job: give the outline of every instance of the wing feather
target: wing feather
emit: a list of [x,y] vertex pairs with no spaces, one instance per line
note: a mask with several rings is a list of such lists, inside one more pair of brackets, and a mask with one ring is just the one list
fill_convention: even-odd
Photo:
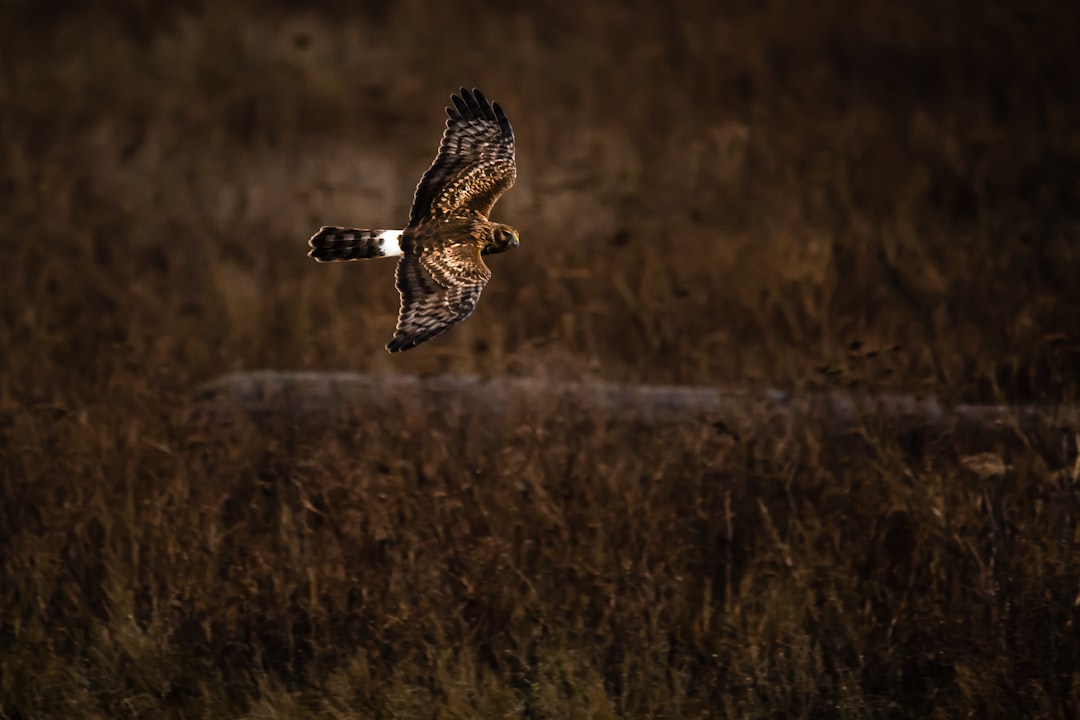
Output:
[[513,185],[516,178],[514,135],[509,121],[498,103],[490,103],[480,90],[469,91],[462,87],[459,95],[452,96],[453,107],[446,107],[448,118],[440,147],[435,159],[417,185],[408,225],[414,226],[431,219],[468,213],[487,217],[498,198]]
[[490,277],[490,271],[482,260],[478,246],[469,242],[424,248],[418,253],[405,254],[399,261],[396,272],[396,283],[402,301],[395,334],[386,347],[391,353],[407,350],[446,331],[453,325],[469,317],[475,308],[481,293]]

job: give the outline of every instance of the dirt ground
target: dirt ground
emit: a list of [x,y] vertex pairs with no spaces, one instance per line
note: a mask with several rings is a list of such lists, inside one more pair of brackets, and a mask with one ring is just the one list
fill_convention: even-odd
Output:
[[[806,426],[735,439],[712,425],[642,429],[603,415],[571,422],[552,405],[512,414],[492,433],[487,420],[414,408],[314,432],[288,424],[193,427],[188,420],[196,387],[228,371],[267,368],[482,375],[686,384],[889,389],[990,402],[1076,402],[1080,365],[1080,55],[1074,49],[1080,11],[1063,2],[604,2],[307,3],[120,0],[110,4],[9,2],[0,7],[0,718],[207,717],[839,718],[1074,717],[1080,712],[1080,535],[1075,444],[1052,431],[969,444],[946,432],[914,437],[877,425],[838,439]],[[450,93],[476,86],[504,107],[516,130],[519,178],[492,215],[520,229],[521,248],[488,259],[494,275],[471,319],[408,354],[386,354],[398,307],[391,260],[319,266],[306,257],[306,238],[323,223],[399,228],[440,137]]]

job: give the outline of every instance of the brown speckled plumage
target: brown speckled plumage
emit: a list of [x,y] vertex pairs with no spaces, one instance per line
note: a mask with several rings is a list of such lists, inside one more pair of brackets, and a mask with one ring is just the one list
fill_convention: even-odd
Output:
[[320,261],[346,260],[400,254],[395,279],[402,303],[395,332],[386,349],[392,353],[407,350],[438,335],[471,314],[491,274],[481,255],[499,253],[518,245],[518,233],[511,227],[487,220],[497,199],[513,185],[516,175],[513,129],[498,103],[490,103],[479,90],[462,89],[447,109],[448,119],[438,154],[417,185],[408,223],[398,241],[400,249],[386,247],[388,231],[333,227],[323,227],[310,239],[310,255]]

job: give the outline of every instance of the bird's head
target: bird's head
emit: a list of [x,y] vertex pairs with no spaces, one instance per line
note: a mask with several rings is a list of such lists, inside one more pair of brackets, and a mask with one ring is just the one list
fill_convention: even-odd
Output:
[[507,225],[498,223],[493,223],[491,227],[491,236],[483,250],[483,254],[493,254],[500,253],[518,246],[520,242],[518,232],[513,228]]

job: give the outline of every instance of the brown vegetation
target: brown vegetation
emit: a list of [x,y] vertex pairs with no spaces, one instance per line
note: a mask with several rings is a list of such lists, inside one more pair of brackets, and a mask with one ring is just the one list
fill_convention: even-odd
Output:
[[[0,717],[1074,717],[1080,710],[1080,536],[1075,447],[1050,433],[970,446],[949,435],[907,436],[880,426],[836,440],[807,427],[735,439],[711,424],[648,432],[603,414],[568,422],[553,399],[484,428],[467,415],[420,405],[306,434],[287,424],[188,425],[194,387],[226,371],[264,367],[550,377],[703,384],[874,385],[976,400],[1075,402],[1080,373],[1078,12],[1065,2],[704,3],[454,2],[264,4],[126,1],[103,4],[4,2],[0,18]],[[443,103],[459,85],[478,86],[505,107],[518,133],[519,181],[494,214],[521,230],[522,248],[491,259],[494,276],[472,320],[401,358],[384,353],[396,311],[392,262],[319,266],[304,258],[306,237],[323,222],[398,226],[439,137]]]

